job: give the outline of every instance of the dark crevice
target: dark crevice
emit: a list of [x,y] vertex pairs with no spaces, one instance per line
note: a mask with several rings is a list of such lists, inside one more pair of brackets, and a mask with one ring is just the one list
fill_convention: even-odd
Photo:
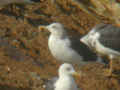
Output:
[[41,18],[39,19],[35,19],[27,18],[27,19],[29,23],[30,24],[36,27],[38,27],[40,25],[48,25],[49,24],[47,20]]

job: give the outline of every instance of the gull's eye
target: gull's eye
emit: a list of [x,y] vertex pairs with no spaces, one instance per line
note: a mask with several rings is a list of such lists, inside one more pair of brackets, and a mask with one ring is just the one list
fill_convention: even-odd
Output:
[[69,67],[65,69],[68,71],[70,71],[72,69]]
[[56,26],[52,26],[52,28],[56,28]]
[[89,35],[93,35],[93,33],[89,33]]
[[94,35],[95,33],[96,32],[91,32],[90,35]]

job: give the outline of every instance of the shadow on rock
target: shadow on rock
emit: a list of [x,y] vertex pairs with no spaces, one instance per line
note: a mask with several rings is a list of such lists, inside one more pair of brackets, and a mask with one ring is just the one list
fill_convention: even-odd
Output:
[[0,85],[0,90],[33,90],[31,88],[27,88],[15,87],[10,86],[6,85]]

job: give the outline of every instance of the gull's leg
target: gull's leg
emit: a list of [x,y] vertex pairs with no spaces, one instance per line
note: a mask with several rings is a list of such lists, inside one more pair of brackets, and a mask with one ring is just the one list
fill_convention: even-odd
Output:
[[106,72],[105,76],[112,77],[116,77],[118,76],[114,74],[113,71],[113,62],[114,58],[112,54],[109,58],[110,59],[109,68],[104,71]]
[[16,8],[17,9],[15,4],[13,4],[12,7],[13,12],[16,12]]
[[16,15],[19,14],[15,11],[17,11],[17,7],[16,7],[15,3],[11,5],[11,12],[15,13]]
[[0,11],[1,10],[4,8],[0,7]]
[[19,10],[16,5],[16,3],[15,3],[8,5],[8,8],[9,12],[10,12],[16,15],[19,15],[19,11],[18,13]]
[[110,63],[109,66],[110,64],[109,71],[109,76],[112,76],[113,70],[113,61],[114,60],[110,59]]
[[111,60],[110,59],[109,68],[105,69],[104,71],[104,75],[110,77],[112,76],[113,68],[113,64],[112,66],[113,61]]

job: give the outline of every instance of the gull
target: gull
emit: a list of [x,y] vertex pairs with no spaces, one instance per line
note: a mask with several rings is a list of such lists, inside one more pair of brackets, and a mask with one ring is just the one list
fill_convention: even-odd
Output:
[[79,38],[70,37],[67,33],[67,30],[65,29],[63,24],[56,22],[51,24],[50,24],[46,26],[43,25],[38,27],[40,28],[38,29],[42,30],[47,29],[50,33],[50,35],[48,41],[48,46],[51,53],[58,61],[70,63],[82,65],[87,64],[93,62],[97,62],[95,61],[101,62],[100,58],[99,60],[95,53],[92,52],[86,45],[79,41]]
[[78,90],[78,88],[75,81],[73,76],[79,76],[80,75],[77,71],[76,73],[72,65],[67,63],[65,63],[60,66],[58,71],[59,77],[55,77],[47,82],[46,86],[46,90]]
[[108,58],[109,60],[110,58],[110,68],[106,71],[108,71],[108,76],[112,76],[113,69],[113,65],[112,64],[113,60],[120,59],[120,27],[115,26],[110,24],[99,24],[97,25],[86,35],[81,38],[80,41],[84,43],[92,50],[98,54],[98,55],[103,57],[104,56]]

